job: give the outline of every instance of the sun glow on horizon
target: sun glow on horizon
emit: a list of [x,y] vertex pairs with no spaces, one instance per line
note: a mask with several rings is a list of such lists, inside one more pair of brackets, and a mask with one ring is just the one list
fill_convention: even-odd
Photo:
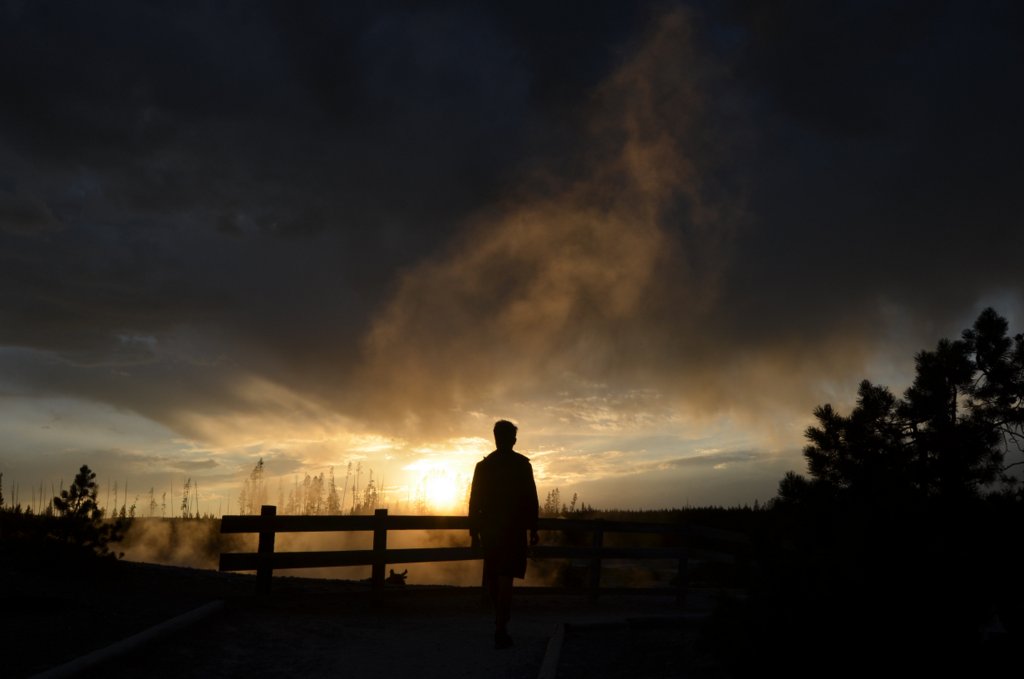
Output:
[[460,502],[458,485],[455,478],[444,472],[427,474],[422,481],[424,488],[424,495],[428,506],[434,511],[447,513],[454,511]]
[[421,460],[404,467],[407,472],[418,473],[418,479],[414,482],[415,494],[414,502],[417,511],[438,514],[461,514],[465,512],[468,494],[469,480],[466,476],[457,472],[448,463],[436,461]]

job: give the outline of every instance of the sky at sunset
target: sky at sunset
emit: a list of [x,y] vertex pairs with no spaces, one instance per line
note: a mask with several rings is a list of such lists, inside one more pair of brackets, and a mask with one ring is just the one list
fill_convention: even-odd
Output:
[[438,505],[469,480],[475,462],[492,449],[491,426],[503,417],[521,426],[518,447],[533,462],[541,497],[555,487],[596,507],[649,508],[766,502],[787,470],[803,470],[803,432],[821,402],[847,412],[863,377],[902,392],[913,375],[913,353],[959,333],[988,305],[1009,320],[1011,333],[1024,332],[1024,5],[1011,2],[173,2],[8,2],[0,5],[0,463],[5,501],[27,504],[42,484],[46,497],[85,463],[97,472],[102,500],[115,480],[146,506],[150,487],[176,505],[185,479],[198,483],[201,512],[235,512],[242,481],[262,457],[271,502],[305,476],[334,471],[340,489],[350,462],[382,484],[388,501],[405,503],[433,483]]

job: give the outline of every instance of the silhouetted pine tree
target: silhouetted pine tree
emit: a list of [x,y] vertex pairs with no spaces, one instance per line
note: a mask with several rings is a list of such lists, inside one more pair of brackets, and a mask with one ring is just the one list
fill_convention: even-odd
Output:
[[332,465],[330,469],[329,484],[327,502],[327,514],[334,515],[340,514],[341,507],[341,503],[335,481],[334,469]]
[[87,465],[82,465],[68,490],[62,490],[59,496],[55,497],[53,503],[56,510],[65,518],[91,520],[102,518],[102,512],[96,503],[98,487],[95,481],[96,475]]
[[191,478],[188,478],[185,482],[183,487],[182,496],[180,507],[182,518],[190,518],[190,509],[191,487]]
[[249,475],[243,482],[238,501],[239,505],[239,515],[252,515],[259,514],[262,506],[266,501],[266,491],[264,483],[264,463],[261,456]]
[[77,546],[97,555],[109,555],[108,543],[121,539],[121,532],[127,524],[123,521],[103,521],[103,513],[97,503],[98,487],[95,480],[96,474],[83,464],[68,490],[63,490],[53,500],[53,506],[58,514],[58,537],[68,544]]
[[558,516],[561,510],[560,495],[560,490],[556,487],[548,492],[540,512],[545,516],[552,517]]
[[807,658],[853,657],[868,639],[860,620],[874,619],[870,634],[876,660],[889,652],[947,669],[936,649],[951,663],[964,662],[978,653],[978,633],[996,611],[1007,620],[1021,617],[1020,589],[997,575],[1019,571],[1024,564],[1010,545],[1017,541],[1023,499],[1010,472],[1022,462],[1006,463],[1006,455],[1019,455],[1024,447],[1024,335],[1008,336],[1008,322],[989,308],[956,340],[942,339],[933,350],[916,354],[914,383],[898,399],[886,388],[864,380],[858,388],[856,406],[845,416],[827,404],[815,408],[816,425],[806,429],[807,477],[790,471],[781,481],[773,510],[775,535],[768,544],[775,552],[766,560],[762,596],[769,597],[774,619],[794,621],[765,630],[767,648],[797,636],[812,653]]
[[917,353],[915,380],[898,400],[885,387],[862,381],[855,408],[849,416],[841,416],[829,403],[814,409],[818,424],[805,431],[810,444],[804,449],[810,481],[790,472],[780,484],[779,494],[782,501],[795,501],[815,493],[875,502],[915,502],[931,500],[957,504],[977,498],[997,480],[1013,483],[1006,471],[1022,462],[1003,467],[1005,454],[1024,450],[1024,335],[1007,336],[1008,323],[992,309],[986,309],[958,341],[941,340],[934,350]]

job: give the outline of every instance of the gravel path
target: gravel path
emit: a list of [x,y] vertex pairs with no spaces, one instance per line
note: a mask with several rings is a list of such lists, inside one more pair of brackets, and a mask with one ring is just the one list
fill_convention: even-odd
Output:
[[367,676],[453,679],[457,677],[536,678],[554,625],[545,617],[524,615],[517,619],[515,648],[500,652],[493,650],[488,616],[464,593],[445,593],[427,598],[416,592],[414,602],[391,592],[381,601],[373,602],[363,593],[352,593],[345,602],[329,594],[318,601],[276,600],[272,602],[233,602],[223,614],[114,663],[118,674],[154,677],[306,677]]
[[[537,678],[552,636],[566,622],[574,632],[566,635],[565,658],[569,663],[558,676],[570,676],[571,666],[586,667],[588,679],[620,675],[623,653],[636,652],[638,635],[628,630],[609,636],[607,628],[635,618],[678,618],[681,612],[670,597],[608,596],[593,604],[580,595],[517,594],[511,628],[516,646],[499,652],[493,648],[491,618],[477,588],[411,587],[389,589],[374,596],[364,583],[277,577],[270,597],[256,597],[252,576],[220,574],[208,571],[116,562],[90,572],[65,572],[48,568],[6,573],[2,604],[18,606],[21,616],[4,626],[5,677],[27,677],[108,645],[210,601],[224,600],[224,611],[92,669],[87,676],[206,677],[304,677],[370,676],[422,678]],[[631,678],[684,676],[674,657]],[[677,632],[658,632],[675,644]],[[590,629],[605,629],[594,637]]]
[[[577,596],[524,595],[517,598],[511,630],[516,643],[512,649],[498,651],[493,648],[491,616],[481,604],[479,591],[423,590],[387,591],[377,598],[366,592],[330,592],[327,586],[322,592],[276,591],[269,601],[256,599],[231,601],[225,613],[113,663],[110,668],[123,676],[172,677],[305,677],[368,676],[455,679],[459,678],[536,679],[552,638],[559,626],[570,620],[570,630],[603,629],[636,616],[679,616],[672,601],[641,597],[606,599],[593,604]],[[573,657],[587,654],[588,641],[578,633],[569,636]],[[617,667],[612,675],[596,672],[591,662],[588,677],[621,676]],[[599,647],[609,647],[607,633],[595,639]],[[666,666],[664,676],[683,676]]]

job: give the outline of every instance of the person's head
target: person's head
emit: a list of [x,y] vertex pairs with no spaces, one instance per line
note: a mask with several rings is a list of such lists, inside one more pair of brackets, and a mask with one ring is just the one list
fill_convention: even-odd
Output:
[[516,442],[517,438],[517,426],[511,422],[506,420],[498,420],[494,426],[493,431],[496,447],[501,450],[506,449],[512,449]]

